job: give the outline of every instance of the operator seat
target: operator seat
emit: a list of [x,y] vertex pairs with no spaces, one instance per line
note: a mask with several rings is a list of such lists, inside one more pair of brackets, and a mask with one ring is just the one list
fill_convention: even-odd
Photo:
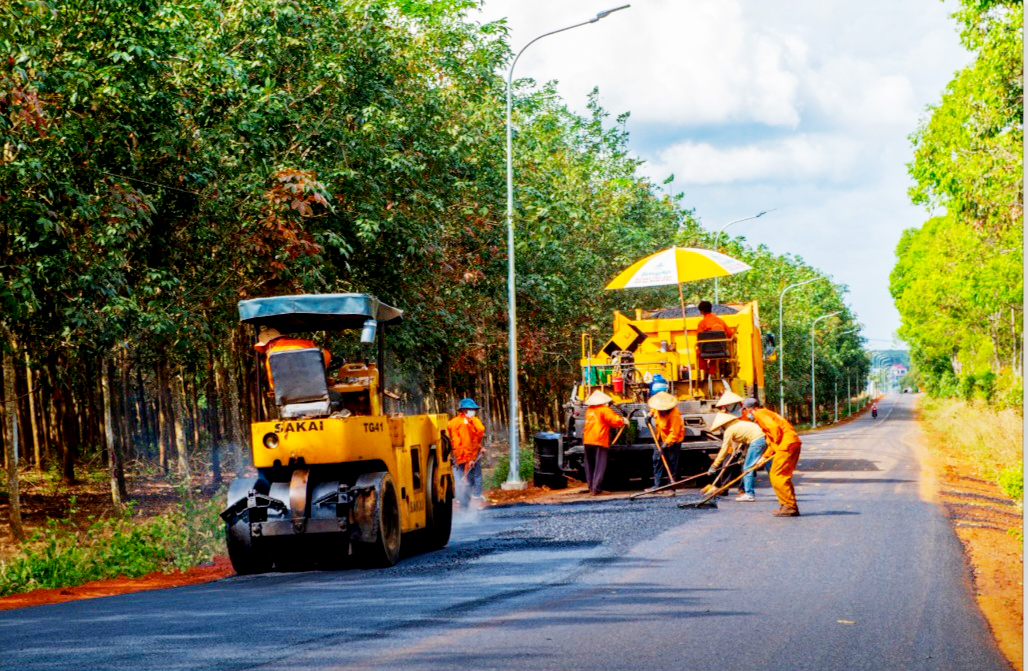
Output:
[[292,419],[304,417],[324,417],[330,413],[330,401],[323,353],[319,348],[288,350],[272,352],[267,359],[274,387],[275,400],[281,419]]

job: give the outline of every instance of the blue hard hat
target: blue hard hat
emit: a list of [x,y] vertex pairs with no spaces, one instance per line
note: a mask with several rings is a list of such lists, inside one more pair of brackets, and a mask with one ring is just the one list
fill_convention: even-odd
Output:
[[458,408],[460,410],[471,409],[476,410],[480,408],[471,398],[465,398],[460,401]]

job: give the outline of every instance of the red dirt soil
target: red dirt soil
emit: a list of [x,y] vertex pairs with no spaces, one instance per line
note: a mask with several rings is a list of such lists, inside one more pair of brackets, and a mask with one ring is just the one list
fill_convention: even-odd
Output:
[[130,593],[178,587],[215,581],[231,576],[235,574],[227,557],[217,557],[212,566],[195,567],[184,571],[176,571],[169,573],[155,573],[139,578],[120,578],[91,582],[79,586],[57,589],[44,589],[0,598],[0,611],[87,599],[99,598]]

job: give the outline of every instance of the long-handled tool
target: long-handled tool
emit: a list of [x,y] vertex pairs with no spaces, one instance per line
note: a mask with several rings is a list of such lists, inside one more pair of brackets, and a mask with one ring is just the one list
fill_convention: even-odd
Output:
[[716,508],[717,504],[715,498],[735,484],[742,480],[745,476],[762,468],[771,459],[763,459],[763,458],[755,464],[751,468],[746,470],[740,475],[718,489],[711,492],[701,500],[693,502],[686,502],[678,504],[678,508],[700,508],[705,507]]
[[664,467],[668,475],[669,482],[673,482],[675,477],[664,454],[655,430],[655,428],[649,418],[647,418],[646,423],[649,429],[658,453],[659,454]]
[[746,451],[742,448],[739,448],[730,456],[719,470],[713,481],[702,489],[702,493],[706,494],[716,489],[722,477],[728,472],[730,468],[741,461],[741,456]]
[[641,496],[649,494],[653,494],[670,489],[675,488],[685,483],[706,475],[707,475],[707,472],[702,472],[700,473],[669,484],[639,492],[630,496],[629,499],[633,500]]

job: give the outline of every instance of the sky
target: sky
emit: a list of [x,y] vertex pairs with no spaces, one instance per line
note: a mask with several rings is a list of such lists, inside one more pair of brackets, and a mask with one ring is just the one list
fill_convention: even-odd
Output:
[[667,189],[684,195],[683,205],[692,209],[704,228],[714,231],[731,222],[773,209],[760,218],[734,224],[725,231],[778,254],[794,254],[848,287],[847,304],[856,314],[869,349],[889,349],[901,322],[888,290],[896,243],[904,229],[920,226],[931,214],[909,202],[907,164],[913,156],[909,137],[956,72],[972,58],[959,43],[952,0],[774,0],[485,0],[482,10],[470,18],[484,23],[507,17],[511,47],[516,51],[541,34],[593,18],[597,13],[631,1],[631,6],[594,23],[544,38],[527,48],[515,67],[514,78],[558,82],[558,91],[570,108],[585,114],[588,91],[598,86],[601,105],[614,117],[629,111],[630,151],[647,163],[639,170],[658,184],[675,175]]

